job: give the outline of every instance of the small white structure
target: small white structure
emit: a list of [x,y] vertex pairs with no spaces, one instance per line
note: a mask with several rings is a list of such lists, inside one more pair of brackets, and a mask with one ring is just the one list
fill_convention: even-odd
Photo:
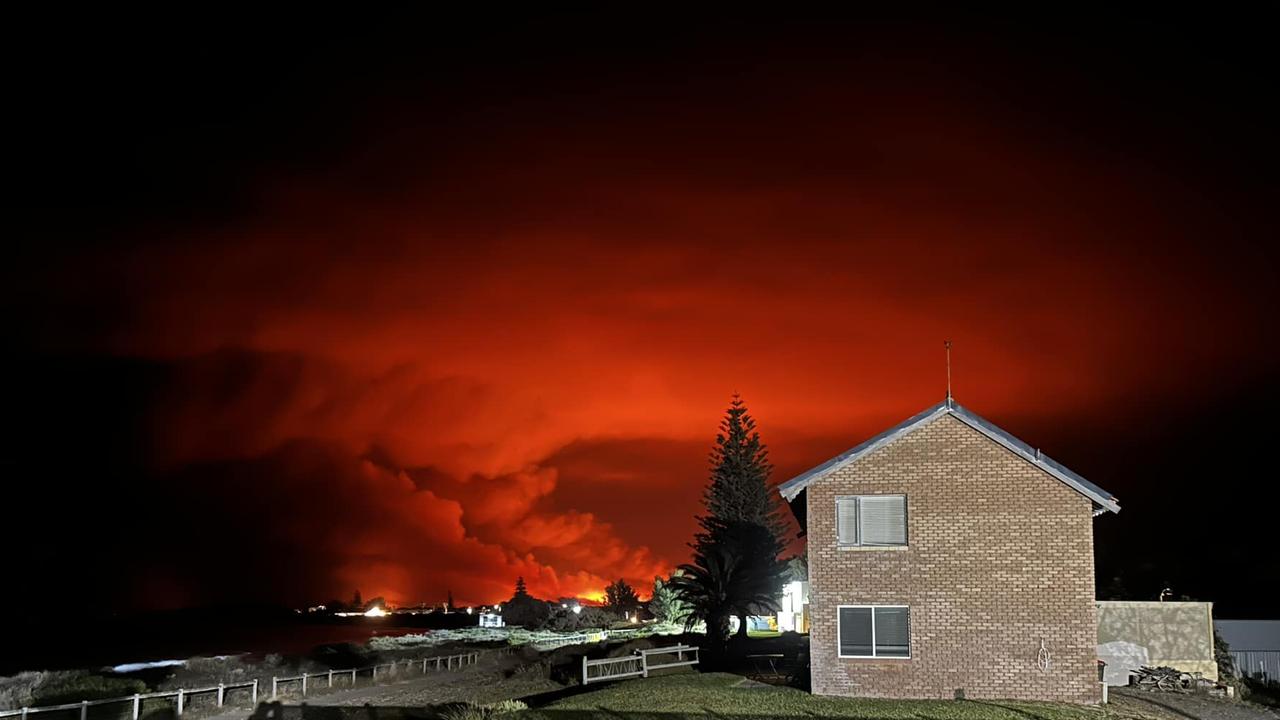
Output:
[[504,623],[503,618],[500,614],[492,613],[481,613],[479,616],[479,627],[496,628],[501,628],[505,626]]
[[1099,660],[1105,663],[1103,682],[1109,686],[1125,686],[1129,684],[1130,673],[1151,663],[1147,648],[1128,641],[1113,641],[1107,643],[1099,644],[1097,650]]
[[779,601],[780,606],[777,615],[777,629],[784,632],[791,631],[803,633],[808,632],[809,581],[793,581],[784,586],[783,593]]

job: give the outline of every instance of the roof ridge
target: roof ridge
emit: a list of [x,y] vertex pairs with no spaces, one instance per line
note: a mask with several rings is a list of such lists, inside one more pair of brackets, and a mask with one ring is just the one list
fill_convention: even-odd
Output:
[[905,435],[944,415],[952,416],[1091,499],[1099,511],[1119,512],[1119,506],[1114,496],[1016,437],[949,398],[874,436],[842,453],[779,485],[778,490],[788,502],[792,500],[812,482]]

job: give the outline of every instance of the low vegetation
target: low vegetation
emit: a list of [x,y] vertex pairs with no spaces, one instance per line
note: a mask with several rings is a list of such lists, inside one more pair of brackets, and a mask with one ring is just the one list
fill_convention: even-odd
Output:
[[0,680],[0,709],[47,706],[131,695],[147,690],[146,683],[136,679],[106,676],[86,671],[54,671],[50,672],[28,672]]
[[439,712],[440,720],[487,720],[494,718],[506,717],[527,708],[526,704],[517,700],[506,700],[501,702],[485,704],[468,703],[447,708]]

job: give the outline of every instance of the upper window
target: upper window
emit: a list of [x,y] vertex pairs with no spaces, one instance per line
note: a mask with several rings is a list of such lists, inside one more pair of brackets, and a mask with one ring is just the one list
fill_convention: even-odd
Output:
[[864,496],[843,496],[837,498],[838,543],[842,546],[902,546],[907,544],[906,500],[905,495],[868,495]]
[[838,606],[838,653],[839,657],[890,658],[910,658],[909,608],[905,606]]

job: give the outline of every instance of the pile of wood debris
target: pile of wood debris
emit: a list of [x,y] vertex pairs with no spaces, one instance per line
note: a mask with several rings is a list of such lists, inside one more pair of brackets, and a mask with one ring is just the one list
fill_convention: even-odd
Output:
[[1162,691],[1199,691],[1214,695],[1231,695],[1228,686],[1205,678],[1199,673],[1187,673],[1171,667],[1163,666],[1155,667],[1144,666],[1130,673],[1130,685],[1141,688]]

